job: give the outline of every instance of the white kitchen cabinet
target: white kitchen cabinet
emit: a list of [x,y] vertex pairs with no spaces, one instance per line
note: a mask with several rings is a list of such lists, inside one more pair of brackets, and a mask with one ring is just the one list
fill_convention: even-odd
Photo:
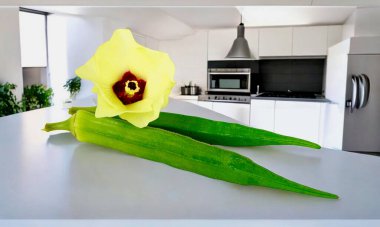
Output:
[[250,126],[253,127],[262,129],[270,131],[274,131],[275,104],[275,100],[266,100],[252,99],[251,102],[250,122]]
[[[237,36],[237,29],[236,28],[232,29],[224,29],[210,30],[208,33],[208,60],[224,60]],[[247,28],[245,30],[245,38],[247,39],[251,52],[251,58],[256,59],[258,58],[258,43],[259,37],[257,29]]]
[[249,125],[250,115],[250,104],[235,103],[231,103],[213,102],[213,109],[214,111],[227,116],[236,120],[246,125]]
[[276,101],[275,108],[275,116],[274,131],[277,133],[300,138],[308,140],[314,142],[319,143],[319,137],[320,113],[321,103],[311,102],[304,102],[282,101]]
[[310,56],[327,55],[327,35],[328,31],[327,26],[310,26],[306,27],[293,27],[293,49],[292,56]]
[[328,26],[328,35],[327,48],[328,48],[342,41],[342,29],[343,29],[342,25],[330,25],[332,26]]
[[206,108],[210,110],[213,110],[213,102],[203,101],[198,101],[198,102],[197,104],[202,107]]
[[332,25],[330,26],[311,26],[293,27],[271,28],[262,28],[259,32],[259,57],[299,56],[323,56],[327,55],[327,49],[332,46],[341,41],[342,35],[342,25]]
[[[251,53],[251,58],[254,59],[258,59],[259,57],[259,30],[257,29],[250,28],[246,28],[245,31],[245,37],[247,40]],[[237,36],[237,32],[235,29],[235,33]],[[230,47],[231,48],[232,46],[232,42]]]
[[284,27],[282,28],[263,28],[259,30],[259,57],[285,56],[292,56],[292,27]]

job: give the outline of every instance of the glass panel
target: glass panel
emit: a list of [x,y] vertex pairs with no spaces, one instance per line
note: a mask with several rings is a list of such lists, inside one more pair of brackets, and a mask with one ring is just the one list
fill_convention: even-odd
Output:
[[231,89],[239,89],[240,87],[240,80],[236,79],[221,79],[219,85],[220,83],[220,88]]
[[248,89],[248,75],[244,74],[210,74],[211,78],[210,85],[212,89]]
[[24,12],[20,12],[19,15],[20,35],[21,55],[21,59],[22,67],[46,67],[47,65],[46,37],[46,30],[45,15]]

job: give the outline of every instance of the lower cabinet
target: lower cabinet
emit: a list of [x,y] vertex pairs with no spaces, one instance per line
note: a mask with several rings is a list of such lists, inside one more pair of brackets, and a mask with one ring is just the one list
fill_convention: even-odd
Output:
[[202,107],[212,110],[213,108],[213,102],[203,101],[198,101],[198,102],[197,104]]
[[191,100],[183,100],[189,102],[214,111],[236,120],[243,124],[253,127],[275,132],[281,134],[305,139],[313,142],[320,143],[321,132],[322,130],[320,126],[323,119],[322,108],[325,104],[316,102],[284,101],[252,99],[250,104],[215,102]]
[[251,100],[250,126],[253,127],[258,128],[270,131],[274,131],[275,101],[273,100]]
[[229,117],[240,122],[241,123],[247,125],[249,125],[250,117],[250,104],[238,103],[227,103],[221,102],[201,101],[185,99],[180,100],[195,104],[204,108],[206,108],[214,111]]
[[214,111],[227,116],[236,120],[246,125],[249,125],[250,117],[250,104],[236,103],[229,103],[213,102],[213,111]]
[[283,101],[263,100],[253,99],[251,102],[251,116],[250,125],[253,127],[259,128],[277,133],[300,138],[319,143],[321,117],[321,108],[324,104],[316,102]]
[[285,135],[297,137],[317,143],[319,142],[320,111],[321,103],[307,102],[278,101],[277,101],[275,107],[275,113],[274,132]]

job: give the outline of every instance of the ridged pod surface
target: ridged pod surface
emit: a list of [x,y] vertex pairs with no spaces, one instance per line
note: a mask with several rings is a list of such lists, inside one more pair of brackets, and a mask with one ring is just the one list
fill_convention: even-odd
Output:
[[[277,145],[293,145],[307,147],[317,149],[321,148],[318,144],[298,138],[282,135],[268,131],[238,124],[211,120],[204,118],[173,113],[161,112],[159,118],[149,123],[149,126],[163,129],[191,137],[192,138],[210,144],[226,146],[254,146]],[[72,114],[81,109],[86,111],[95,112],[96,107],[73,107],[68,111]]]
[[70,131],[79,141],[95,144],[117,150],[124,153],[157,162],[163,163],[176,168],[196,173],[208,177],[242,185],[255,185],[290,191],[324,198],[337,199],[337,195],[311,188],[297,183],[280,176],[257,164],[248,158],[233,152],[203,143],[186,136],[181,135],[168,131],[152,127],[138,128],[121,119],[113,118],[96,118],[93,113],[81,110],[79,110],[70,118],[63,122],[49,123],[45,125],[45,131],[62,130]]

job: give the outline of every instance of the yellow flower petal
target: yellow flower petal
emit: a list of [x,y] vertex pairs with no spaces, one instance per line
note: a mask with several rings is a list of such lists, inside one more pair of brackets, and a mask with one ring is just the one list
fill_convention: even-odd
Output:
[[[91,80],[95,85],[93,90],[98,96],[98,105],[96,111],[96,117],[112,117],[117,115],[138,127],[145,127],[150,122],[158,118],[160,110],[167,105],[170,92],[174,85],[174,65],[169,56],[165,53],[149,49],[139,44],[134,40],[131,32],[127,29],[120,29],[115,31],[111,39],[100,46],[92,58],[82,66],[76,70],[76,74],[81,78]],[[145,89],[141,100],[133,103],[124,105],[115,93],[113,87],[123,76],[123,74],[129,71],[138,78],[146,82]]]

